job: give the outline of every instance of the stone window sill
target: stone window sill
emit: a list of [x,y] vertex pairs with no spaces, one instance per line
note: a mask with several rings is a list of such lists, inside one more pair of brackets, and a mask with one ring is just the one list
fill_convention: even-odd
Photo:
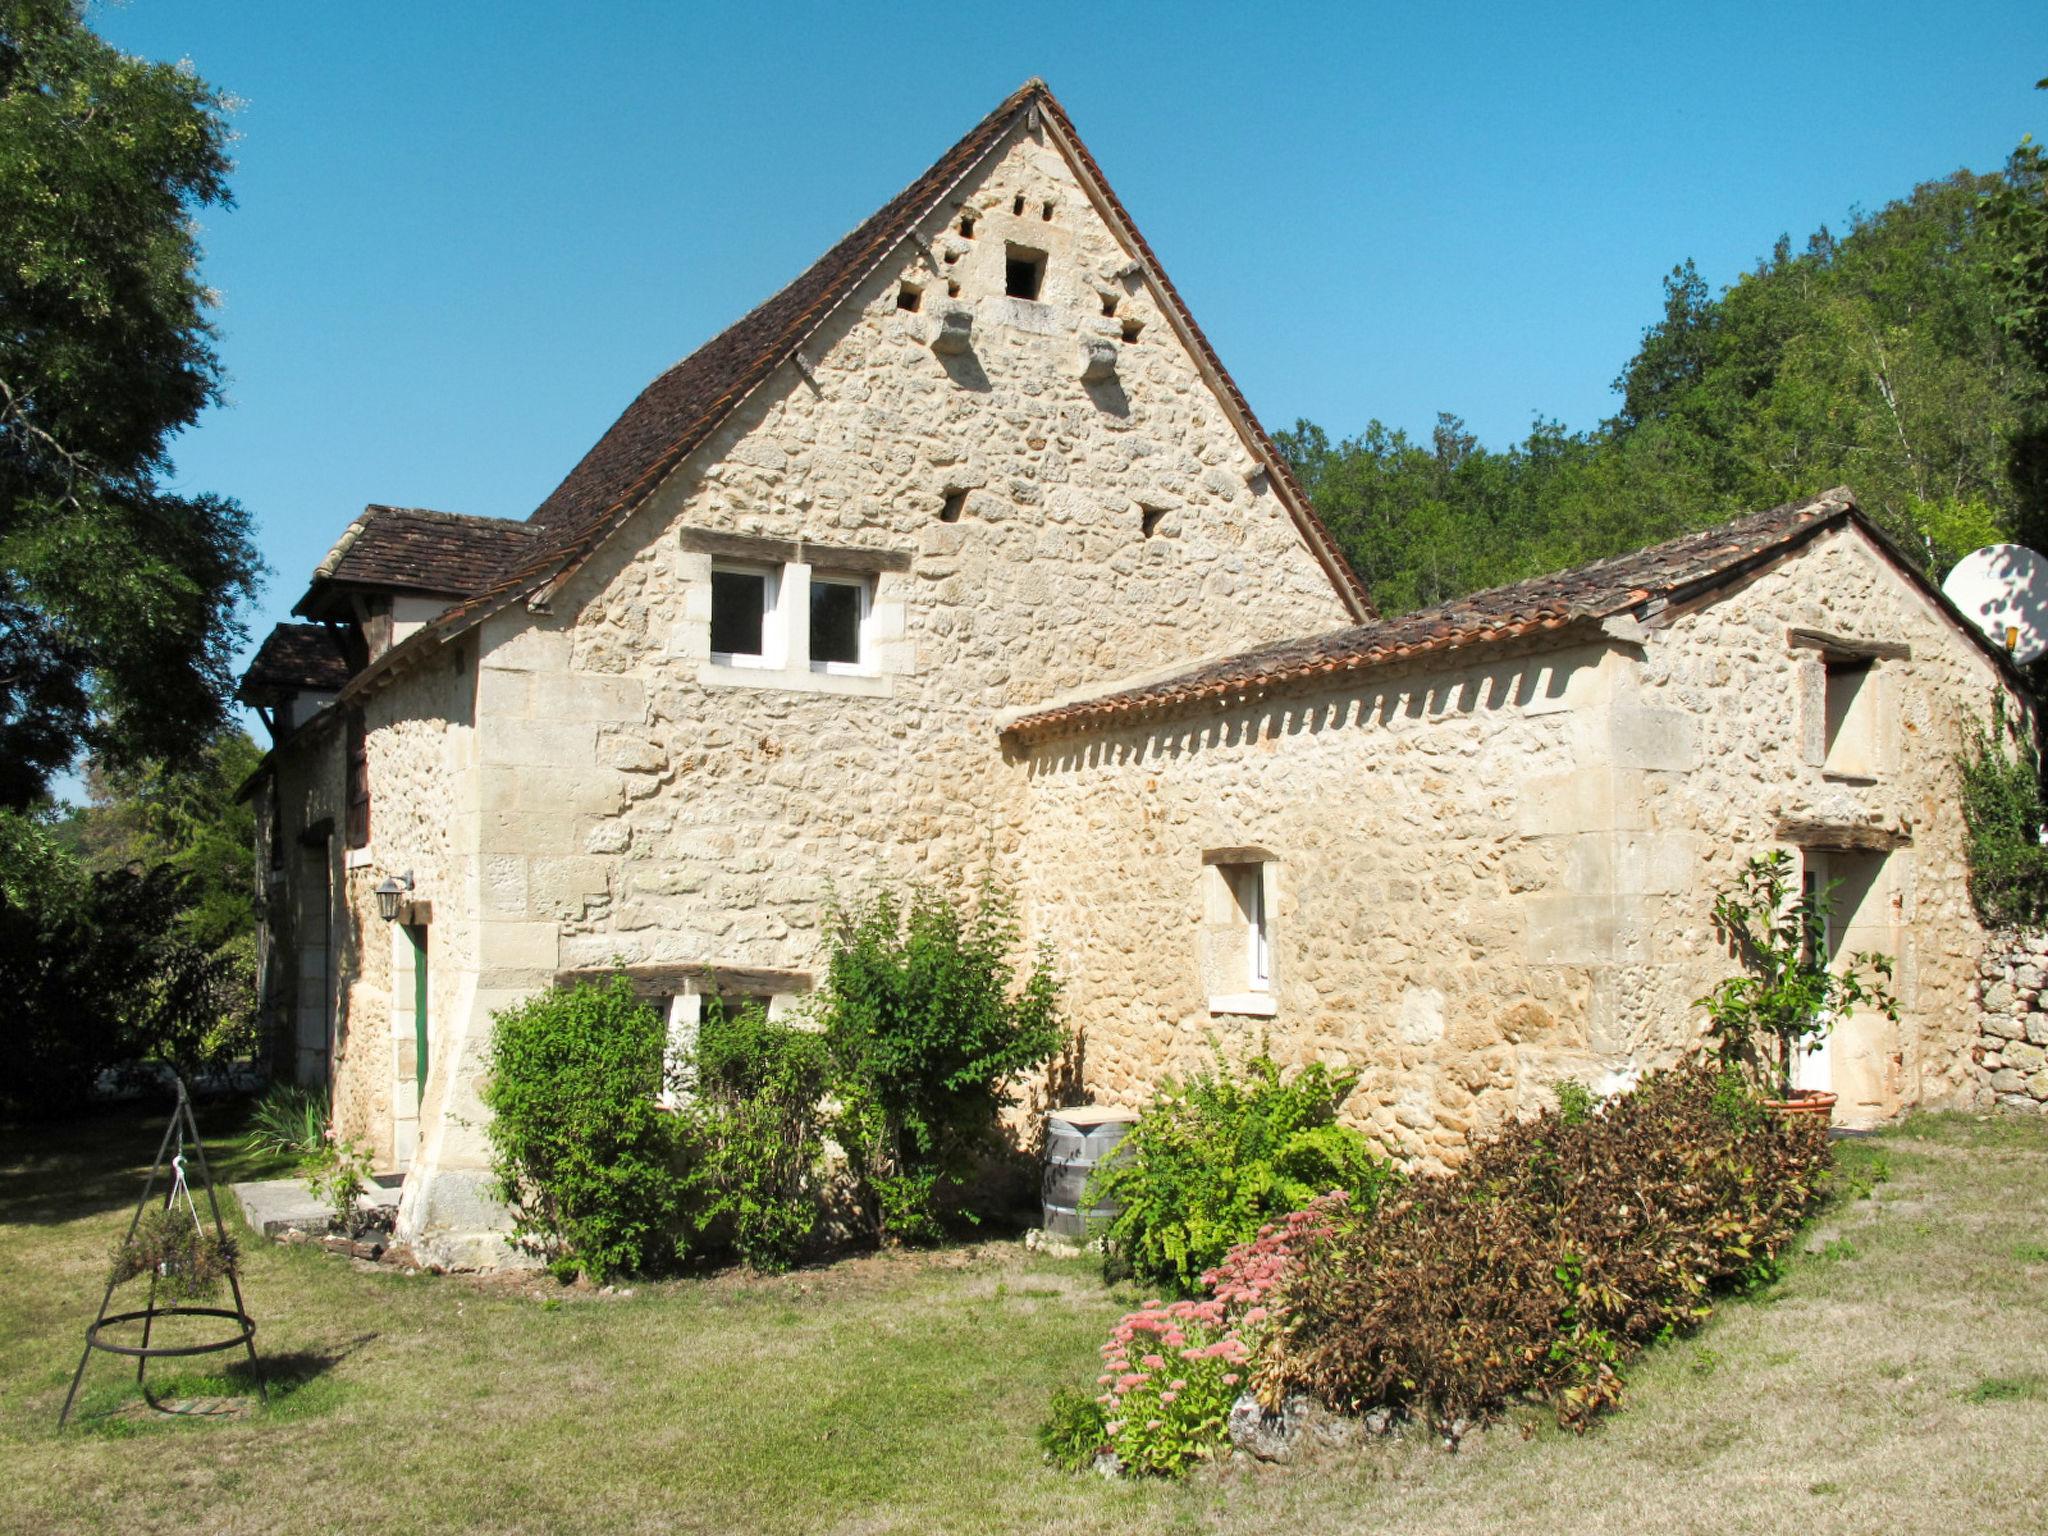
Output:
[[893,679],[884,675],[816,671],[807,666],[802,669],[770,669],[758,667],[737,667],[707,661],[698,670],[696,681],[707,686],[750,688],[759,690],[861,697],[890,697],[893,693]]
[[1274,996],[1268,992],[1210,996],[1207,1008],[1212,1015],[1228,1015],[1272,1017],[1278,1012]]
[[345,850],[344,867],[347,872],[367,867],[374,863],[373,849],[369,844],[361,847]]
[[1824,781],[1857,786],[1872,786],[1878,782],[1878,774],[1868,771],[1823,768],[1821,776]]

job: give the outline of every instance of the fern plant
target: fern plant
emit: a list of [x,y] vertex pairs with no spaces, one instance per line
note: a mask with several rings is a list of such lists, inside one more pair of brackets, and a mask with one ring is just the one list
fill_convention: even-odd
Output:
[[1349,1192],[1358,1209],[1370,1209],[1395,1173],[1360,1133],[1336,1123],[1337,1112],[1356,1084],[1356,1075],[1312,1063],[1290,1077],[1262,1050],[1235,1072],[1219,1048],[1213,1068],[1164,1084],[1109,1162],[1097,1169],[1088,1186],[1087,1202],[1119,1208],[1105,1236],[1109,1273],[1133,1273],[1187,1293],[1233,1247],[1256,1237],[1261,1227],[1338,1188]]

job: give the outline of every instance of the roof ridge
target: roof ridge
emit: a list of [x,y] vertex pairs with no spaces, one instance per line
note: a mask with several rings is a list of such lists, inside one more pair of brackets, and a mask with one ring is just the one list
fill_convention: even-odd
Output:
[[529,533],[535,531],[527,519],[502,517],[484,514],[462,513],[431,508],[380,503],[365,504],[364,515],[395,515],[467,525],[481,525],[508,532]]

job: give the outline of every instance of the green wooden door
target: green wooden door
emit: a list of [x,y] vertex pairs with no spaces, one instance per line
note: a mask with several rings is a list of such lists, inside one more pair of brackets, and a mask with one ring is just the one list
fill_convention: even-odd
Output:
[[429,1066],[429,1000],[428,929],[424,926],[409,926],[407,931],[413,945],[415,1047],[416,1051],[416,1092],[423,1103]]

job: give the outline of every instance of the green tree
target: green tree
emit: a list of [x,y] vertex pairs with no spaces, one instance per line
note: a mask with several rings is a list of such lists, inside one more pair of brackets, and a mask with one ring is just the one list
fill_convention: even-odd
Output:
[[200,275],[194,213],[228,203],[226,100],[184,67],[127,58],[90,31],[71,0],[0,0],[0,417],[0,807],[25,807],[82,746],[111,763],[182,759],[221,722],[240,630],[234,611],[252,592],[259,567],[245,512],[229,499],[168,491],[168,441],[219,397],[220,369]]
[[239,726],[227,726],[214,733],[191,762],[175,769],[157,761],[120,767],[91,763],[85,776],[91,803],[71,811],[58,829],[92,871],[169,866],[186,881],[191,900],[178,919],[184,934],[210,951],[253,934],[252,867],[255,827],[254,807],[235,796],[262,759],[262,749]]

